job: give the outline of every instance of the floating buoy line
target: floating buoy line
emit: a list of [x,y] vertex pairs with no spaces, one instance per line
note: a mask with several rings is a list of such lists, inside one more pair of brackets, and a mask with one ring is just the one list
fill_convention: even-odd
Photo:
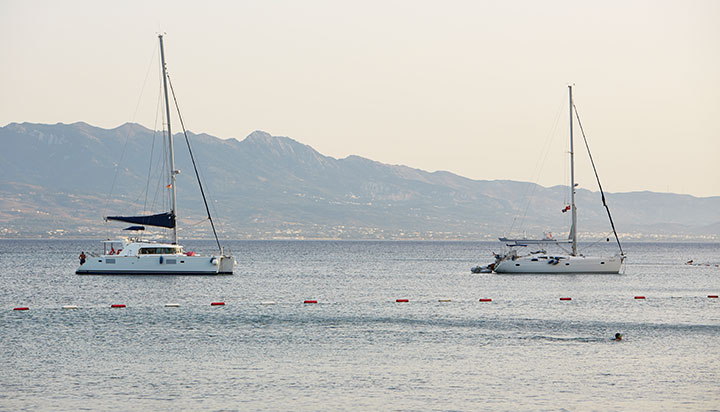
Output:
[[[469,301],[463,301],[453,300],[449,298],[441,298],[439,299],[430,301],[426,300],[419,300],[413,302],[426,303],[434,302],[443,303],[457,302],[466,303]],[[99,308],[96,306],[64,305],[59,308],[66,310],[90,309]],[[655,300],[662,299],[686,299],[697,298],[697,296],[670,296],[672,297],[655,298]],[[127,308],[127,304],[117,303],[113,303],[108,306],[113,309]],[[320,302],[316,299],[307,299],[302,301],[302,304],[307,305],[317,304]],[[274,301],[262,301],[255,303],[264,306],[270,306],[278,304]],[[28,311],[32,308],[28,306],[19,306],[11,309],[14,311]],[[167,308],[178,308],[182,305],[178,303],[165,303],[163,306]],[[410,298],[396,298],[393,303],[410,303]],[[222,301],[212,301],[209,306],[226,306],[226,302]],[[632,297],[635,300],[649,300],[645,295],[636,295]],[[493,298],[484,297],[478,299],[478,302],[494,302]],[[708,294],[705,299],[718,299],[720,295],[716,294]],[[573,297],[561,296],[558,301],[572,301]],[[254,304],[250,302],[237,302],[237,304]],[[288,304],[291,302],[282,302]],[[45,309],[48,307],[41,307]]]

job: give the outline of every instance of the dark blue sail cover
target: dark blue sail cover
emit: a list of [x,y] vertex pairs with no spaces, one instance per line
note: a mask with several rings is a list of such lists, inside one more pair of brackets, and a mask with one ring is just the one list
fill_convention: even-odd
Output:
[[170,228],[175,227],[176,219],[174,213],[170,212],[160,214],[139,216],[108,216],[104,219],[109,220],[119,221],[143,225]]

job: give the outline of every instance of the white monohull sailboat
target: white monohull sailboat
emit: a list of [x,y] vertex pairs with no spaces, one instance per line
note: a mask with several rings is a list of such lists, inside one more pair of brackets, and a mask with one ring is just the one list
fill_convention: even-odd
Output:
[[[569,211],[571,212],[572,220],[569,236],[567,240],[557,240],[550,237],[543,239],[509,239],[505,237],[498,239],[508,247],[508,252],[495,255],[496,261],[486,266],[472,268],[474,273],[544,273],[548,274],[579,273],[615,274],[619,273],[626,257],[622,249],[597,173],[592,156],[590,158],[597,180],[602,198],[619,250],[615,256],[588,256],[578,253],[577,228],[577,209],[575,203],[576,186],[574,172],[573,125],[573,115],[578,115],[573,103],[572,86],[569,87],[570,126],[570,174],[571,178]],[[544,248],[548,246],[557,246],[562,252],[549,254]],[[522,249],[530,246],[538,251],[521,253]],[[561,245],[569,245],[569,251],[565,250]],[[578,116],[578,123],[582,132],[582,126]]]
[[[169,166],[168,173],[171,211],[153,215],[129,216],[109,216],[104,219],[136,224],[126,229],[139,233],[145,230],[145,226],[151,226],[172,229],[172,242],[161,243],[141,240],[140,236],[115,240],[103,241],[103,251],[98,254],[90,254],[85,262],[76,270],[76,274],[135,275],[205,275],[232,274],[235,262],[231,254],[223,249],[220,245],[196,167],[195,171],[208,215],[218,247],[219,253],[208,256],[197,255],[193,252],[185,252],[178,242],[176,176],[179,172],[175,167],[173,137],[171,130],[168,91],[169,80],[166,68],[163,43],[163,36],[159,35],[166,119],[167,123]],[[194,167],[195,161],[191,149],[190,154]]]

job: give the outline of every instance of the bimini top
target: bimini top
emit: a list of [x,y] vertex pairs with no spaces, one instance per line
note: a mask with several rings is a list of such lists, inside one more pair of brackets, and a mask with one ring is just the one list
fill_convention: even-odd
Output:
[[129,231],[144,231],[145,229],[145,227],[143,226],[131,226],[124,229],[122,230]]

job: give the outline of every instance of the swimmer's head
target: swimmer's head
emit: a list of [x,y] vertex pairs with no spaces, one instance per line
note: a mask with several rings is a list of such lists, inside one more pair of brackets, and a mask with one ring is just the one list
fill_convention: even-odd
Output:
[[623,336],[621,333],[616,333],[615,336],[615,340],[622,340]]

